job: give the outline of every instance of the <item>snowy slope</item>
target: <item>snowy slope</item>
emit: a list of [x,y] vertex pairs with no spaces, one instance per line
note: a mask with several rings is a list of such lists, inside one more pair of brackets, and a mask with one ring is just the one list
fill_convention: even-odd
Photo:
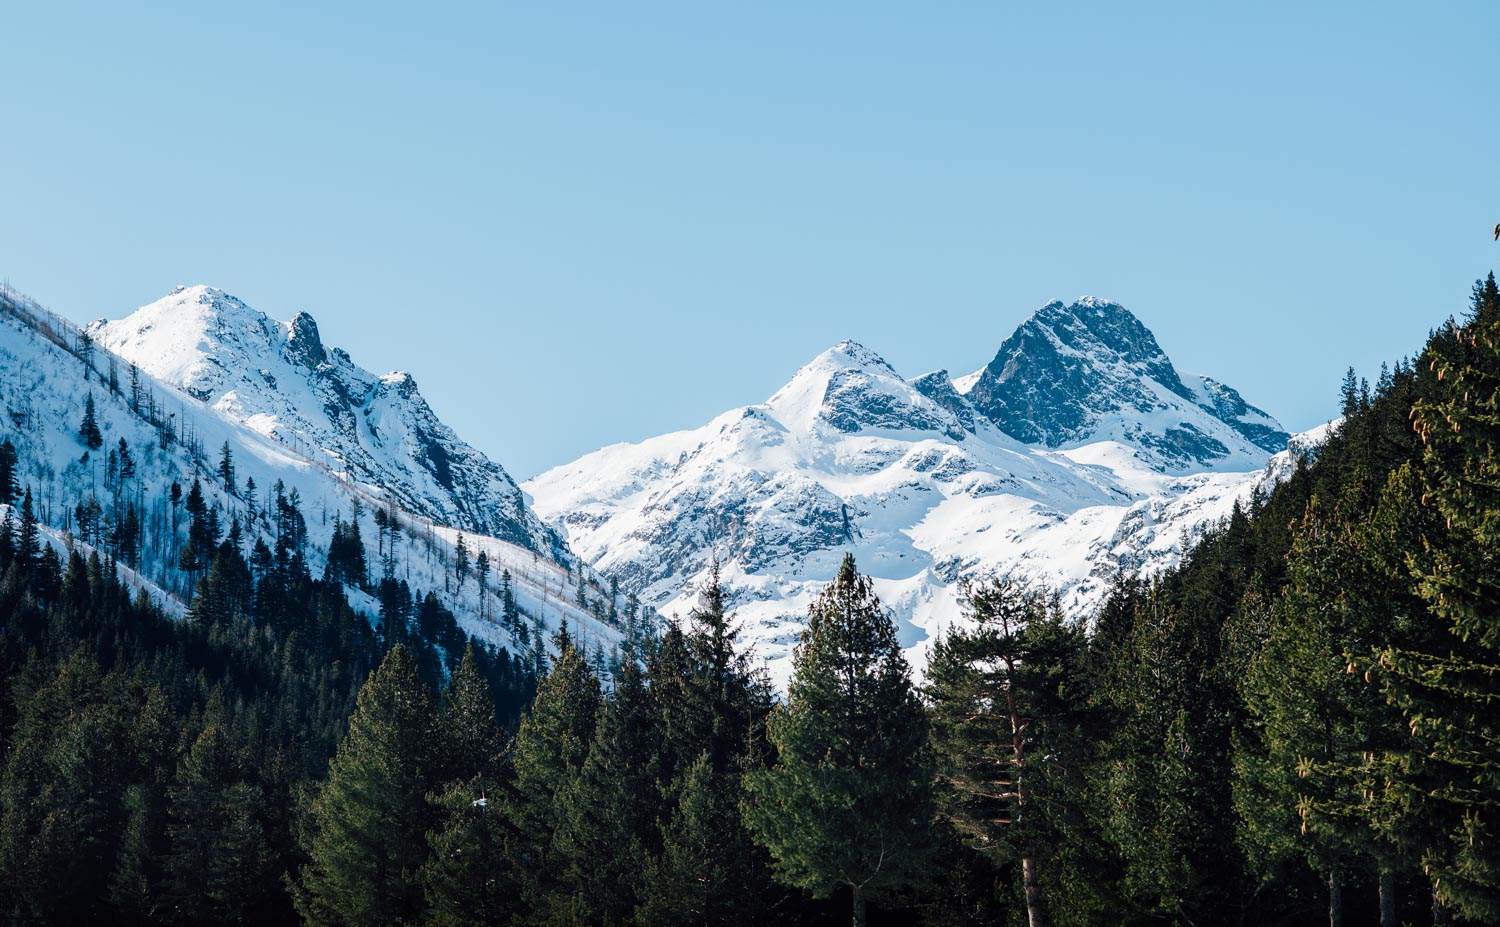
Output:
[[727,412],[701,428],[602,449],[527,481],[537,511],[563,533],[573,550],[664,613],[686,614],[714,556],[720,558],[735,610],[777,683],[784,683],[808,603],[833,575],[845,550],[875,582],[918,666],[936,630],[958,617],[957,587],[960,577],[1016,570],[1059,587],[1072,610],[1086,615],[1100,602],[1110,578],[1120,569],[1149,573],[1175,562],[1192,536],[1290,467],[1295,451],[1272,455],[1264,446],[1288,440],[1276,422],[1209,378],[1178,373],[1140,322],[1116,304],[1086,299],[1069,306],[1050,304],[1026,321],[985,370],[955,383],[943,370],[907,381],[873,351],[848,340],[819,355],[765,403]]
[[175,386],[229,418],[328,467],[336,475],[394,497],[402,508],[443,525],[504,539],[561,560],[567,553],[557,537],[526,509],[524,497],[504,469],[462,441],[430,410],[409,373],[393,372],[379,377],[355,365],[346,351],[323,346],[314,318],[301,312],[289,322],[277,322],[218,289],[186,286],[118,321],[97,321],[86,329],[98,343],[165,383]]
[[[71,507],[92,495],[114,508],[104,477],[106,453],[126,439],[138,471],[127,491],[145,505],[140,576],[128,578],[180,615],[190,595],[184,574],[174,566],[183,525],[174,537],[166,498],[168,486],[200,480],[208,503],[219,508],[224,525],[237,518],[245,526],[247,548],[270,530],[263,513],[277,480],[299,495],[309,531],[311,567],[320,575],[335,519],[350,520],[357,499],[363,510],[361,529],[373,563],[376,552],[375,508],[394,507],[402,530],[396,574],[417,592],[436,591],[470,634],[523,651],[566,619],[581,639],[608,650],[621,633],[576,604],[579,571],[554,553],[562,542],[525,509],[505,507],[521,494],[501,469],[461,443],[416,395],[383,394],[380,385],[393,379],[370,377],[335,352],[324,371],[290,369],[309,342],[298,338],[298,324],[272,323],[220,292],[194,287],[153,305],[130,326],[97,323],[89,328],[99,339],[86,366],[82,332],[13,291],[0,289],[0,429],[18,448],[21,482],[31,488],[41,520],[59,544],[76,544]],[[494,564],[481,620],[478,581],[469,580],[460,594],[453,581],[455,544],[462,530],[472,558],[485,549]],[[518,604],[530,623],[522,641],[498,625],[497,579],[503,569],[512,572]],[[454,493],[420,461],[402,461],[400,455],[421,437],[438,442],[448,451]],[[78,433],[86,397],[93,394],[105,446],[85,457]],[[253,355],[255,376],[266,370],[277,389],[262,393],[242,382],[222,388]],[[235,461],[237,492],[229,494],[216,475],[220,447],[227,441]],[[361,403],[311,405],[360,384],[368,386]],[[140,374],[133,403],[129,361],[101,345],[115,342],[139,361]],[[351,601],[373,613],[372,599],[351,589]],[[357,420],[347,432],[330,423],[347,412]],[[254,500],[244,490],[247,477],[258,485]],[[597,601],[603,592],[591,584],[585,595]]]

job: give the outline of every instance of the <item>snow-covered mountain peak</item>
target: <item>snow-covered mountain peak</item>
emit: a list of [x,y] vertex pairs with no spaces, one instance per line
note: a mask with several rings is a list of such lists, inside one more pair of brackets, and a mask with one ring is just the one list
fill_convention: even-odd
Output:
[[956,417],[903,379],[884,358],[857,342],[845,340],[818,355],[794,375],[790,382],[769,399],[765,405],[774,417],[791,429],[805,434],[821,426],[840,433],[853,433],[865,430],[939,432],[960,438],[965,430]]
[[1111,300],[1086,296],[1068,305],[1057,299],[1039,308],[1006,339],[989,365],[957,386],[978,411],[1006,433],[1025,443],[1068,449],[1108,440],[1129,448],[1152,468],[1177,472],[1205,468],[1242,469],[1284,447],[1288,435],[1274,419],[1244,402],[1236,391],[1208,378],[1181,375],[1151,332],[1130,310]]
[[[460,441],[429,409],[406,373],[374,377],[354,365],[347,353],[325,346],[309,314],[279,323],[214,287],[181,287],[118,322],[94,322],[85,334],[34,302],[0,284],[0,402],[7,410],[4,434],[17,450],[17,478],[35,493],[45,541],[58,549],[107,553],[128,583],[151,597],[169,614],[182,615],[193,592],[195,575],[182,567],[180,532],[170,491],[193,486],[221,526],[238,525],[244,554],[258,541],[274,542],[283,503],[299,508],[307,531],[298,545],[315,576],[329,563],[340,528],[360,524],[371,580],[387,569],[420,597],[428,591],[440,596],[468,632],[523,654],[538,649],[563,619],[594,652],[620,638],[604,586],[563,547],[555,532],[541,523],[503,469]],[[458,568],[460,535],[470,559],[484,552],[492,571],[486,587]],[[345,587],[351,606],[373,619],[382,606],[360,583]],[[496,578],[507,573],[520,620],[502,621]],[[89,401],[102,447],[91,445],[79,426]],[[127,505],[136,525],[134,550],[119,546]],[[117,451],[134,463],[112,475]],[[98,505],[87,521],[80,499]]]
[[1060,350],[1088,355],[1097,362],[1114,362],[1135,365],[1147,374],[1169,385],[1176,379],[1171,363],[1151,332],[1135,315],[1118,302],[1085,295],[1070,305],[1055,299],[1033,313],[1011,338],[1047,338]]
[[276,321],[216,287],[182,287],[120,320],[95,322],[87,329],[96,341],[153,376],[183,391],[223,414],[343,477],[368,486],[409,511],[445,525],[510,541],[567,562],[567,553],[559,538],[530,513],[523,494],[501,467],[464,442],[431,410],[410,374],[396,371],[380,377],[356,365],[346,351],[325,345],[315,318],[302,311],[286,322]]
[[86,329],[99,341],[137,363],[147,373],[176,384],[196,396],[201,396],[201,381],[213,378],[214,358],[223,354],[231,344],[236,355],[244,353],[244,345],[268,346],[281,340],[277,323],[221,289],[201,285],[176,287],[164,297],[140,308],[118,323],[100,319]]
[[844,551],[853,553],[897,618],[898,631],[920,665],[922,644],[959,616],[958,587],[963,577],[1009,571],[1050,582],[1079,615],[1089,614],[1119,571],[1150,573],[1176,561],[1185,541],[1261,484],[1290,473],[1289,452],[1268,470],[1269,446],[1287,439],[1275,421],[1211,378],[1178,373],[1146,326],[1118,302],[1088,297],[1070,303],[1052,302],[1033,313],[1004,344],[993,363],[971,378],[953,379],[945,369],[907,380],[879,355],[856,342],[840,342],[805,365],[764,404],[728,411],[698,429],[608,447],[542,474],[525,484],[541,516],[566,534],[575,552],[664,613],[686,613],[717,557],[733,608],[776,680],[784,682],[809,603],[835,574]]

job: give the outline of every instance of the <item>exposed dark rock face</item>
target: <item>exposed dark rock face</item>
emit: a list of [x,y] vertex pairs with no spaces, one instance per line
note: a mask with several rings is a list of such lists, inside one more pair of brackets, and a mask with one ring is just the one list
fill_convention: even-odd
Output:
[[971,403],[958,393],[947,370],[938,370],[916,378],[910,381],[911,386],[949,412],[955,417],[966,432],[971,433],[975,432],[974,409]]
[[315,320],[305,312],[300,312],[291,320],[286,352],[288,359],[310,369],[314,369],[328,360],[321,341]]
[[1284,447],[1288,436],[1269,416],[1249,405],[1233,390],[1205,377],[1197,390],[1183,379],[1152,334],[1131,312],[1115,302],[1086,298],[1069,305],[1056,300],[1040,308],[1007,339],[966,396],[973,406],[1004,432],[1026,443],[1057,447],[1089,438],[1106,417],[1147,422],[1167,417],[1163,427],[1141,431],[1143,446],[1162,454],[1164,462],[1176,466],[1213,461],[1228,452],[1223,443],[1204,433],[1202,425],[1181,418],[1182,407],[1199,409],[1238,432],[1256,446],[1271,453]]

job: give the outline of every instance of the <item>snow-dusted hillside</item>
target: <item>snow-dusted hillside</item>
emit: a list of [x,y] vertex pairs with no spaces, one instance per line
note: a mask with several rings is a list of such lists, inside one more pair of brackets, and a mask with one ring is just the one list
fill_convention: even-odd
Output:
[[[312,570],[320,574],[336,519],[351,520],[357,500],[363,512],[360,527],[373,565],[377,554],[376,508],[394,511],[401,528],[395,574],[416,592],[437,591],[468,632],[523,652],[565,618],[583,640],[608,650],[621,633],[577,602],[579,576],[588,584],[584,597],[597,602],[605,596],[594,572],[575,567],[558,537],[524,507],[520,491],[500,467],[466,445],[434,416],[405,375],[371,376],[340,352],[323,350],[310,317],[277,324],[217,290],[186,288],[118,323],[96,323],[87,329],[95,340],[16,293],[0,288],[0,434],[17,446],[21,481],[33,491],[39,516],[57,544],[78,544],[75,504],[98,497],[107,514],[132,497],[144,508],[140,572],[128,578],[180,614],[191,592],[174,559],[185,525],[172,530],[167,488],[175,481],[185,490],[196,477],[225,526],[237,519],[246,531],[246,547],[271,530],[265,512],[275,483],[298,495],[308,529]],[[482,612],[476,577],[456,588],[454,561],[458,533],[463,532],[471,563],[483,549],[494,564]],[[498,577],[510,570],[518,605],[528,621],[519,638],[499,625]],[[88,395],[93,395],[104,446],[86,456],[78,431]],[[124,438],[136,465],[133,479],[111,483],[106,477],[108,453]],[[221,446],[228,442],[236,471],[235,490],[229,493],[217,474]],[[373,616],[378,607],[370,596],[351,588],[350,602]]]
[[1052,302],[1026,321],[986,369],[955,382],[942,371],[907,381],[873,351],[848,340],[816,357],[765,403],[725,413],[702,428],[605,448],[528,481],[537,511],[560,529],[575,552],[665,613],[686,613],[714,555],[721,559],[733,606],[777,682],[784,683],[808,603],[833,575],[844,550],[852,551],[895,613],[902,640],[919,666],[934,632],[958,616],[957,585],[962,576],[1016,570],[1057,586],[1075,613],[1091,612],[1117,570],[1152,572],[1175,562],[1192,536],[1291,465],[1283,429],[1232,390],[1205,377],[1180,374],[1135,317],[1114,303],[1086,298],[1070,306]]

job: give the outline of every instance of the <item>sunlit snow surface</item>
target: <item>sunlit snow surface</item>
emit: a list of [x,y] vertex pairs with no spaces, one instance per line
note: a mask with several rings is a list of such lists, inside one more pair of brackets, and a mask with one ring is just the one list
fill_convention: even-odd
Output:
[[[700,428],[602,449],[526,482],[537,511],[564,534],[574,551],[666,613],[687,614],[715,556],[721,561],[734,612],[777,685],[784,687],[807,607],[850,550],[890,608],[909,657],[920,670],[933,637],[959,617],[958,579],[1013,571],[1056,587],[1073,615],[1088,617],[1119,570],[1148,574],[1175,563],[1192,538],[1259,487],[1289,474],[1297,450],[1271,455],[1198,405],[1149,378],[1131,386],[1154,407],[1100,411],[1087,437],[1051,448],[1020,442],[997,429],[962,398],[979,374],[955,381],[956,390],[936,392],[932,376],[909,382],[862,344],[844,342],[816,357],[765,403],[727,412]],[[1219,459],[1185,465],[1155,455],[1151,438],[1185,422],[1224,446]],[[1210,398],[1217,385],[1205,377],[1181,376],[1188,394]],[[1317,445],[1319,432],[1293,439],[1299,449]],[[1247,414],[1280,431],[1274,420],[1253,408]]]

